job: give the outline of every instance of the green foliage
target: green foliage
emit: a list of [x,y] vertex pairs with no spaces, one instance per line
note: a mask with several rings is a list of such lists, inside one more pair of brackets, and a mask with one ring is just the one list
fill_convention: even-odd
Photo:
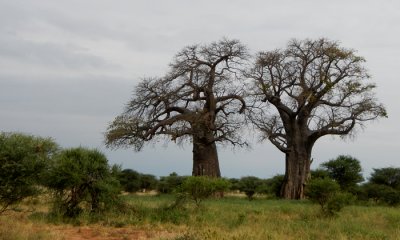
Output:
[[279,174],[271,178],[264,180],[262,192],[268,194],[269,194],[277,198],[280,198],[280,193],[283,183],[284,179],[284,175]]
[[371,175],[369,182],[376,184],[389,186],[390,187],[395,189],[400,190],[400,168],[396,168],[390,167],[388,168],[374,169],[374,171]]
[[400,203],[400,191],[393,188],[389,186],[381,184],[369,183],[362,185],[362,188],[364,191],[365,196],[363,196],[367,199],[372,199],[377,203],[384,203],[393,206],[399,205]]
[[68,217],[75,217],[80,214],[84,207],[85,203],[92,212],[97,212],[108,208],[118,203],[117,195],[119,192],[119,183],[112,174],[112,170],[109,166],[106,157],[97,150],[91,150],[80,147],[61,151],[54,159],[46,177],[46,186],[53,190],[55,198],[54,210],[59,212]]
[[46,166],[47,162],[58,149],[57,144],[51,139],[38,137],[17,133],[0,133],[0,213],[6,210],[9,206],[17,203],[29,196],[32,196],[39,192],[37,187],[41,179]]
[[172,193],[178,189],[186,178],[185,176],[179,176],[174,172],[168,176],[164,176],[160,178],[157,188],[160,193]]
[[259,192],[260,187],[262,182],[261,179],[258,178],[253,176],[246,176],[248,177],[243,177],[240,179],[239,186],[239,190],[242,192],[244,192],[249,200],[252,200],[255,193]]
[[230,183],[230,189],[228,190],[233,191],[240,191],[240,187],[239,182],[240,184],[240,179],[234,178],[229,178],[228,180]]
[[140,187],[143,191],[147,191],[156,189],[158,182],[155,176],[150,174],[141,174],[140,177]]
[[306,195],[310,200],[319,204],[324,214],[331,216],[340,211],[343,207],[351,202],[353,197],[350,193],[341,193],[339,184],[335,181],[329,178],[317,178],[310,181],[306,188]]
[[325,179],[314,179],[310,181],[306,187],[306,191],[305,193],[308,198],[312,201],[318,203],[324,210],[329,200],[340,190],[340,186],[334,181],[331,179],[327,178]]
[[204,176],[190,176],[185,179],[181,186],[180,192],[184,194],[195,202],[198,207],[203,200],[208,198],[214,194],[223,192],[229,189],[229,181],[221,178],[212,178]]
[[328,172],[329,177],[336,181],[340,186],[342,190],[347,191],[352,191],[352,189],[356,187],[356,185],[364,180],[361,173],[362,169],[359,161],[351,156],[340,155],[336,159],[326,162],[320,165]]
[[117,177],[120,183],[120,184],[124,191],[132,193],[132,192],[136,192],[141,189],[140,175],[137,171],[130,169],[123,169],[117,176],[119,177]]
[[318,179],[330,178],[329,176],[329,172],[327,170],[321,169],[314,169],[316,170],[311,170],[311,179],[316,179],[320,178]]

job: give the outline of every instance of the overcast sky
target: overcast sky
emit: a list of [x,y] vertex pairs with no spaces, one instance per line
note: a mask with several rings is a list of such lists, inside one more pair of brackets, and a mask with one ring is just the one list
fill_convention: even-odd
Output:
[[[365,129],[358,131],[357,138],[344,141],[329,136],[319,140],[314,147],[312,168],[341,154],[348,154],[360,160],[366,177],[375,168],[394,166],[400,168],[400,106],[400,75],[400,0],[375,1],[361,0],[308,0],[252,1],[226,0],[222,1],[156,0],[0,0],[0,131],[16,131],[53,138],[63,147],[83,146],[102,150],[112,163],[122,164],[123,168],[132,168],[141,172],[164,176],[174,171],[182,175],[190,175],[192,164],[191,146],[176,147],[173,143],[167,144],[157,143],[136,154],[133,150],[107,150],[103,143],[103,135],[109,122],[120,113],[131,96],[135,85],[142,77],[160,76],[164,74],[175,53],[187,45],[216,41],[223,37],[239,39],[253,52],[283,48],[290,39],[318,38],[323,37],[340,41],[343,47],[356,49],[367,61],[366,65],[377,87],[377,98],[386,105],[389,117],[366,125]],[[259,143],[255,142],[251,150],[218,149],[222,175],[228,177],[252,175],[265,178],[284,172],[284,155],[268,142]]]

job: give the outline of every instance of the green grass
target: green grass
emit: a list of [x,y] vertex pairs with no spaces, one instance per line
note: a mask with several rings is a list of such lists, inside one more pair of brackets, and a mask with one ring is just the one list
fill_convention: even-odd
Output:
[[[145,231],[166,231],[174,233],[173,236],[159,237],[154,239],[188,240],[219,239],[294,239],[298,240],[305,239],[400,239],[400,208],[376,206],[347,206],[335,217],[325,217],[321,214],[320,207],[307,201],[294,201],[259,199],[249,201],[243,198],[231,197],[207,200],[198,208],[190,202],[181,207],[174,208],[170,207],[174,200],[174,195],[146,196],[128,195],[123,198],[131,207],[122,213],[109,213],[95,217],[85,214],[75,220],[78,226],[95,224],[110,228],[132,228],[145,229]],[[46,213],[31,213],[27,221],[33,224],[66,224],[59,220],[51,220]],[[46,236],[39,232],[39,236],[34,239],[46,239]],[[0,228],[0,237],[6,231],[8,227]]]

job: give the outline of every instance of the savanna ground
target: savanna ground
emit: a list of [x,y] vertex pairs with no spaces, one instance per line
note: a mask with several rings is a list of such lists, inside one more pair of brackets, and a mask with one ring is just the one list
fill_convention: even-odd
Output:
[[67,222],[59,217],[48,215],[49,203],[43,198],[24,202],[21,206],[0,216],[0,239],[4,240],[9,239],[45,239],[70,239],[74,240],[85,239],[97,240],[112,239],[152,239],[191,240],[214,239],[303,239],[400,239],[400,208],[377,206],[364,206],[354,205],[345,207],[336,217],[325,217],[321,215],[319,206],[306,201],[271,200],[258,198],[250,202],[244,198],[229,196],[222,199],[211,199],[204,201],[199,208],[189,202],[182,207],[170,208],[175,198],[169,195],[152,196],[148,195],[125,195],[124,198],[129,205],[123,213],[108,213],[104,215],[92,216],[84,214],[74,220]]

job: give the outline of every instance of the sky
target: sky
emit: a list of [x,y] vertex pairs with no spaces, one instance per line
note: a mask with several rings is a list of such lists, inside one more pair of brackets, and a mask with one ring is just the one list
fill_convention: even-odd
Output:
[[[340,42],[342,47],[354,49],[367,60],[365,65],[377,86],[376,96],[387,108],[389,118],[365,124],[365,129],[359,129],[355,138],[343,139],[327,136],[316,142],[312,156],[314,160],[311,167],[315,169],[322,163],[343,154],[357,158],[361,163],[366,178],[374,168],[400,167],[400,123],[399,91],[400,47],[400,1],[394,0],[377,1],[365,0],[282,0],[278,1],[266,0],[205,0],[201,1],[179,0],[15,0],[0,0],[0,132],[19,132],[52,138],[64,148],[83,146],[98,149],[105,153],[111,164],[118,164],[141,172],[163,177],[174,171],[181,175],[190,175],[192,168],[192,150],[190,145],[177,146],[173,143],[158,142],[146,147],[139,153],[129,149],[109,150],[104,145],[104,134],[109,123],[119,114],[132,96],[135,85],[144,77],[163,76],[168,70],[168,66],[175,54],[187,45],[209,43],[223,38],[238,39],[249,48],[251,53],[284,48],[289,40],[324,37]],[[255,176],[265,178],[284,173],[284,154],[280,152],[270,143],[253,141],[251,149],[218,148],[222,175],[228,177]]]

